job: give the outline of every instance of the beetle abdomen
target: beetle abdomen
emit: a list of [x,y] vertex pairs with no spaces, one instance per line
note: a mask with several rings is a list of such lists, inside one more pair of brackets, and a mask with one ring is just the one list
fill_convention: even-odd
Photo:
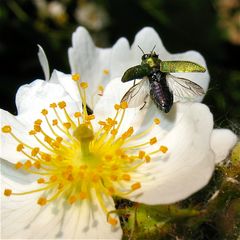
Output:
[[164,113],[168,113],[170,110],[173,104],[173,95],[170,91],[167,85],[166,80],[166,75],[161,73],[162,72],[158,71],[149,76],[150,86],[150,96],[151,98],[160,110],[166,112]]

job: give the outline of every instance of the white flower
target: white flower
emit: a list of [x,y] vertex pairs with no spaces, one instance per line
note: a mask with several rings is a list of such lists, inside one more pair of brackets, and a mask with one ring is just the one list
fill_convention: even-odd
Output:
[[[204,104],[196,103],[176,103],[169,114],[164,114],[158,111],[154,105],[139,111],[139,109],[128,109],[125,103],[118,104],[126,89],[128,84],[120,84],[119,78],[109,81],[105,88],[103,96],[96,101],[94,107],[94,115],[87,115],[86,108],[86,103],[96,91],[103,76],[101,69],[113,69],[95,57],[94,63],[95,76],[92,69],[83,68],[81,73],[81,82],[76,68],[72,76],[55,71],[49,81],[37,80],[30,84],[22,86],[17,93],[16,102],[18,110],[18,115],[14,116],[5,111],[1,110],[1,177],[2,203],[1,209],[2,229],[2,238],[59,238],[82,239],[121,239],[122,233],[118,217],[114,213],[109,215],[108,212],[115,209],[112,197],[114,195],[147,204],[158,204],[173,203],[189,196],[207,184],[213,172],[219,145],[218,135],[223,136],[222,130],[214,135],[212,115]],[[228,131],[224,136],[229,135],[228,141],[224,140],[226,145],[221,150],[220,159],[229,153],[230,141],[234,144],[235,135]],[[44,55],[40,54],[42,58],[41,62],[47,77],[48,68]],[[107,60],[112,50],[108,49],[103,53]],[[86,64],[89,59],[85,56]],[[96,70],[95,64],[99,64]],[[67,88],[62,87],[59,82]]]

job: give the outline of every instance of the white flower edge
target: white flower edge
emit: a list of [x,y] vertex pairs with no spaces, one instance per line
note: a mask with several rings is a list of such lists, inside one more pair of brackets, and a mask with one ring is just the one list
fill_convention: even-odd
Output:
[[[96,105],[94,110],[97,115],[104,119],[105,118],[113,113],[114,109],[105,106],[110,102],[119,102],[122,98],[125,93],[132,85],[132,83],[127,83],[121,84],[120,78],[116,78],[111,81],[108,85],[105,90],[105,94],[104,94]],[[213,129],[211,137],[211,147],[215,155],[215,163],[218,163],[226,159],[230,151],[237,142],[237,136],[231,130],[225,129]],[[166,114],[157,109],[154,109],[161,120],[162,118],[162,125],[169,129],[170,123],[168,115],[172,113]],[[161,138],[167,130],[162,129],[161,133],[158,134]],[[137,108],[134,111],[136,112],[140,110]],[[117,91],[113,91],[113,89],[117,89]],[[153,104],[150,100],[150,105]],[[142,112],[147,110],[142,109]],[[102,111],[103,108],[106,111]],[[143,113],[143,118],[145,116]]]
[[[113,240],[122,238],[122,231],[120,225],[113,228],[107,223],[106,216],[99,205],[93,192],[91,202],[83,201],[82,204],[77,204],[69,205],[59,200],[42,207],[36,204],[36,201],[41,194],[35,192],[34,196],[30,195],[25,195],[7,198],[5,197],[1,197],[1,213],[2,225],[1,238],[6,239],[12,238],[19,239],[57,239],[61,238],[66,239],[109,239]],[[1,196],[3,196],[3,192],[5,188],[18,189],[18,191],[28,191],[31,189],[36,189],[36,183],[31,183],[31,181],[27,181],[27,175],[18,171],[14,171],[12,166],[1,159]],[[110,210],[115,208],[113,201],[110,197],[106,202]],[[94,212],[90,212],[92,208],[94,208]]]
[[230,151],[234,146],[237,142],[238,138],[237,137],[231,130],[227,129],[214,129],[211,138],[211,146],[215,154],[215,162],[218,163],[225,159],[229,155]]
[[[136,34],[135,39],[131,47],[130,46],[128,40],[124,38],[120,38],[111,48],[106,49],[96,48],[88,32],[83,27],[79,27],[74,33],[72,39],[73,45],[69,50],[69,60],[72,72],[73,73],[78,73],[82,76],[82,80],[88,82],[92,87],[89,94],[93,95],[99,85],[106,86],[109,82],[110,79],[121,77],[127,69],[135,65],[140,65],[142,53],[138,46],[138,45],[147,53],[151,51],[156,44],[155,50],[156,52],[162,60],[183,60],[192,61],[202,65],[207,69],[205,61],[201,54],[195,51],[189,51],[177,54],[170,54],[165,48],[157,32],[152,27],[145,27]],[[208,70],[204,73],[178,73],[172,74],[177,76],[186,78],[202,86],[206,93],[210,78]],[[67,81],[61,81],[61,83],[69,94],[75,99],[79,99],[76,94],[77,90],[69,89],[70,87]],[[102,74],[103,69],[109,69],[109,76],[105,78]],[[201,101],[204,96],[194,99],[197,101]]]

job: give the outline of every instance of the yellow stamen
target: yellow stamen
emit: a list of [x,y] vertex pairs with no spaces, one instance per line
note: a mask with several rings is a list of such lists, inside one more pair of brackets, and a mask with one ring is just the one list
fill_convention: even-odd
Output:
[[15,165],[15,167],[16,169],[20,169],[23,165],[21,162],[17,162]]
[[12,131],[11,126],[7,125],[3,127],[2,128],[2,132],[5,133],[10,133]]
[[4,191],[4,195],[8,197],[11,196],[12,192],[12,190],[10,189],[5,189]]
[[109,74],[109,70],[108,69],[104,69],[103,72],[104,75],[108,75]]
[[169,149],[165,146],[160,146],[160,149],[159,150],[164,153],[166,153],[168,150]]
[[77,81],[81,80],[80,79],[80,75],[76,73],[74,74],[72,74],[72,80]]
[[154,144],[157,143],[157,138],[155,137],[149,140],[151,141],[149,142],[151,146],[152,145]]
[[118,223],[117,219],[110,217],[108,219],[108,223],[114,226]]
[[62,101],[58,103],[59,108],[62,109],[66,107],[66,102],[64,101]]
[[81,88],[84,89],[88,88],[88,83],[86,82],[81,82],[80,85]]
[[47,201],[47,199],[43,197],[40,197],[37,202],[40,206],[42,206],[46,205]]
[[49,112],[45,109],[44,108],[41,112],[45,117],[48,113]]
[[136,190],[140,188],[141,188],[141,183],[139,182],[137,182],[132,185],[131,186],[132,190]]

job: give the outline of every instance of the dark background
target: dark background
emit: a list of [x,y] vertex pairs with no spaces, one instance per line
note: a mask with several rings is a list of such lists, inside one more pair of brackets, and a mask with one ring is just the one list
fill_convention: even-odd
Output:
[[58,1],[32,0],[1,0],[0,5],[0,36],[1,76],[0,94],[1,98],[1,107],[16,115],[15,95],[19,86],[39,78],[44,78],[37,56],[37,43],[43,47],[47,55],[51,69],[55,68],[66,73],[70,71],[67,55],[67,50],[71,45],[71,35],[78,25],[83,25],[89,30],[97,46],[106,47],[112,46],[119,37],[124,36],[132,43],[136,33],[145,26],[152,26],[160,35],[166,48],[173,53],[182,52],[188,50],[197,50],[204,56],[207,62],[211,78],[210,88],[204,101],[209,106],[215,117],[215,123],[217,127],[229,127],[239,134],[240,106],[240,15],[240,4],[238,0],[217,0],[213,1],[207,0],[152,0],[144,1],[124,0],[118,1],[110,0],[88,1],[82,0],[78,1],[66,0]]

